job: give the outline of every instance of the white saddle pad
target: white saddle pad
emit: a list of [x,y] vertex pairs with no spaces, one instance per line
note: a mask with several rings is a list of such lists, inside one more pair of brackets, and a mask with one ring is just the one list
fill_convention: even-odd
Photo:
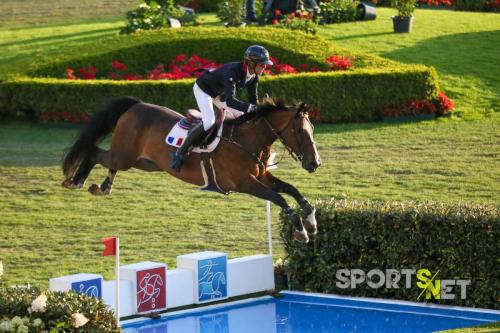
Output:
[[[179,123],[176,123],[166,137],[165,141],[168,145],[176,147],[180,147],[186,138],[189,130],[183,128],[179,126]],[[204,152],[209,153],[215,150],[218,145],[220,141],[223,128],[223,123],[219,128],[217,133],[217,137],[207,146],[202,147],[195,147],[192,151],[196,153],[200,153]]]

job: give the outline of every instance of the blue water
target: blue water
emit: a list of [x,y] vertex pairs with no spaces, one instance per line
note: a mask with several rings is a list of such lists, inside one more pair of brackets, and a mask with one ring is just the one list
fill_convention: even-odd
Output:
[[500,320],[500,311],[477,312],[461,309],[439,308],[415,305],[382,303],[375,301],[344,299],[292,293],[285,293],[283,298],[266,298],[240,304],[230,304],[212,309],[198,309],[178,314],[171,314],[156,320],[149,320],[123,325],[123,333],[305,333],[382,332],[386,333],[401,332],[409,333],[428,332],[483,324]]

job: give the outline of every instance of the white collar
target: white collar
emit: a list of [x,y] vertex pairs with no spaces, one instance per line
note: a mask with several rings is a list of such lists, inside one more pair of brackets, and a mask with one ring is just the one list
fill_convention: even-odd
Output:
[[251,75],[250,74],[248,70],[247,69],[245,83],[249,82],[249,81],[255,77],[255,73]]

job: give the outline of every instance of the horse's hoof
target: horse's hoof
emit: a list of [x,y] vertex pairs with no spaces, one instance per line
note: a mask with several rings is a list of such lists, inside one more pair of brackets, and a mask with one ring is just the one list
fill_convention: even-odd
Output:
[[65,180],[64,180],[61,185],[66,188],[69,189],[78,189],[82,187],[84,185],[82,184],[74,184],[72,179],[70,178]]
[[110,190],[102,191],[99,185],[95,184],[93,184],[89,187],[88,192],[89,192],[94,195],[108,195],[110,194]]
[[309,238],[307,233],[305,229],[301,230],[303,231],[295,230],[294,233],[294,239],[301,243],[306,244],[309,242]]

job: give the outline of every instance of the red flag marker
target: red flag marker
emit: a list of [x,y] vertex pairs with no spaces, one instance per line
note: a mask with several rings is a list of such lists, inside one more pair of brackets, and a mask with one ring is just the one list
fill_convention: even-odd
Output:
[[118,327],[121,327],[120,320],[120,239],[116,237],[109,237],[107,238],[103,238],[102,241],[106,248],[102,254],[104,256],[115,256],[115,285],[116,299],[115,306],[116,322]]
[[104,256],[112,256],[116,255],[116,237],[107,237],[109,238],[104,238],[103,237],[102,242],[106,247],[103,253],[101,254]]

